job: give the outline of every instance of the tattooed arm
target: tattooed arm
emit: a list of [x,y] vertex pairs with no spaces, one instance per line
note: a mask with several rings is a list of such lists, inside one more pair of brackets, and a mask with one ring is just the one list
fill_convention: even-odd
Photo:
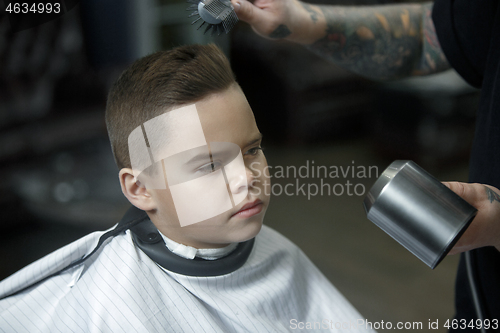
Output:
[[242,20],[251,24],[254,31],[265,37],[285,39],[302,44],[312,51],[331,60],[342,67],[364,76],[379,80],[400,78],[412,75],[424,75],[438,72],[450,68],[438,42],[431,17],[433,3],[349,7],[324,5],[320,6],[312,5],[294,0],[255,0],[253,4],[245,0],[233,0],[238,15]]
[[445,69],[449,67],[440,47],[436,36],[431,18],[432,4],[417,5],[390,5],[374,7],[343,7],[319,6],[325,20],[325,36],[319,39],[307,47],[314,52],[331,59],[339,65],[356,73],[376,79],[394,79],[414,75],[420,75],[432,73]]
[[454,254],[471,250],[477,248],[487,246],[495,246],[500,252],[500,191],[493,186],[478,184],[473,184],[453,182],[443,183],[476,208],[479,211],[469,227],[451,251],[450,254]]

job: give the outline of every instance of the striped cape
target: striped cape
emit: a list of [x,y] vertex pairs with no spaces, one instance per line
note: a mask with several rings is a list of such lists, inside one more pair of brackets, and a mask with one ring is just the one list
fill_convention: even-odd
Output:
[[[46,256],[0,282],[0,332],[197,332],[287,332],[312,331],[355,332],[366,331],[365,327],[356,325],[362,317],[311,262],[299,248],[283,236],[264,225],[255,239],[254,246],[245,264],[240,268],[228,274],[209,277],[186,276],[163,269],[142,252],[134,243],[129,230],[110,239],[92,256],[82,264],[54,276],[50,276],[70,263],[83,257],[93,250],[103,232],[92,233]],[[12,296],[1,298],[45,278],[50,277]]]

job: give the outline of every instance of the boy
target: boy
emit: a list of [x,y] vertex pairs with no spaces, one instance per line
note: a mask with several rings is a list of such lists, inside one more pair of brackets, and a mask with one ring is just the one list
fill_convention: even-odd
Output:
[[111,89],[106,110],[106,121],[115,159],[120,169],[119,176],[122,191],[133,206],[115,229],[91,234],[41,259],[0,283],[0,331],[10,332],[276,332],[299,330],[365,331],[361,317],[295,245],[262,223],[269,201],[269,175],[265,172],[267,164],[260,145],[262,137],[255,123],[252,111],[235,79],[227,60],[219,49],[213,46],[186,46],[148,56],[137,61],[126,70]]

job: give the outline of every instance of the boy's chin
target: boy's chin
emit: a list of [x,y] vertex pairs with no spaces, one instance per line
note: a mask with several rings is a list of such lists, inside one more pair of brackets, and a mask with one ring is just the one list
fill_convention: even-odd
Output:
[[196,232],[199,236],[201,231],[207,236],[206,241],[209,243],[223,244],[244,242],[253,238],[259,233],[263,225],[262,218],[256,218],[254,219],[249,219],[245,221],[239,221],[235,224],[230,224],[215,226],[203,226],[203,222],[199,223],[200,230]]
[[234,234],[231,235],[233,239],[231,242],[243,242],[253,238],[257,236],[260,231],[262,227],[263,223],[262,219],[256,219],[252,221],[244,221],[245,225],[243,227],[238,230],[234,230]]

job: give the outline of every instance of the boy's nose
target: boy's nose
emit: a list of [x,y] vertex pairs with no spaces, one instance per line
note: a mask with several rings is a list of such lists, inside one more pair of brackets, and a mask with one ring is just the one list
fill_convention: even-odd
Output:
[[228,180],[230,189],[233,194],[237,194],[248,190],[248,188],[252,186],[254,182],[254,178],[252,173],[247,169],[245,167],[245,173],[243,173],[243,172],[233,176],[232,178]]

